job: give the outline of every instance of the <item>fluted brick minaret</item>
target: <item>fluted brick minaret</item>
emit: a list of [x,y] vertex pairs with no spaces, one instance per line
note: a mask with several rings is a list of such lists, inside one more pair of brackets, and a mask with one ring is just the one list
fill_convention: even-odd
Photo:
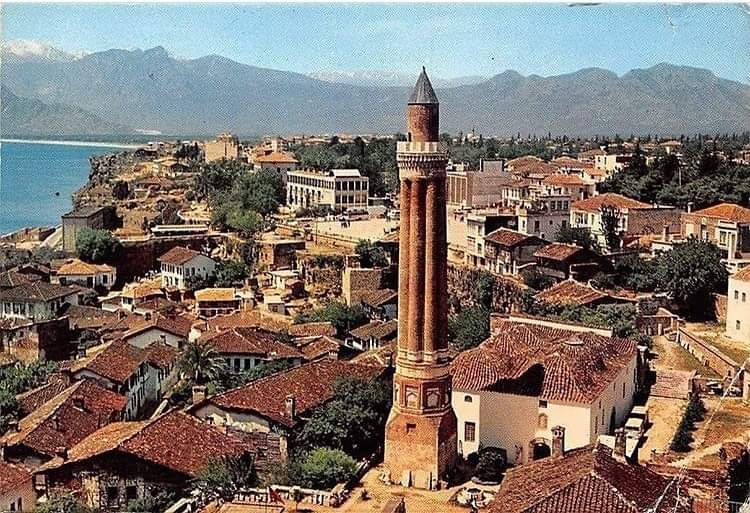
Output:
[[447,247],[446,224],[446,170],[447,156],[439,140],[439,104],[424,67],[409,101],[407,110],[408,140],[397,144],[397,160],[400,176],[400,199],[401,217],[399,248],[399,327],[393,405],[386,427],[385,464],[393,480],[408,486],[434,489],[453,464],[456,453],[456,418],[451,407],[451,380],[447,355]]

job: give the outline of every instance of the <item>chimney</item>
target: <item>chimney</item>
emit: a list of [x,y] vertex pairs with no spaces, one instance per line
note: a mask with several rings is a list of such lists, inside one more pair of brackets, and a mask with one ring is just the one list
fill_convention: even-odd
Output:
[[614,441],[613,457],[619,461],[624,462],[626,458],[626,436],[624,428],[617,428],[614,433],[615,440]]
[[55,449],[55,455],[59,457],[64,460],[67,460],[68,455],[68,451],[66,447],[62,446],[60,446]]
[[196,385],[192,387],[192,403],[197,404],[205,400],[206,397],[207,387],[202,385]]
[[80,410],[85,410],[85,401],[83,396],[79,395],[75,395],[72,399],[73,405],[76,408]]
[[565,453],[564,441],[565,435],[565,428],[559,425],[552,428],[552,432],[553,436],[552,444],[551,457],[562,457]]
[[687,203],[687,213],[692,213],[694,204],[692,201]]
[[288,395],[285,400],[285,412],[287,416],[291,419],[295,419],[296,415],[296,398],[292,395]]

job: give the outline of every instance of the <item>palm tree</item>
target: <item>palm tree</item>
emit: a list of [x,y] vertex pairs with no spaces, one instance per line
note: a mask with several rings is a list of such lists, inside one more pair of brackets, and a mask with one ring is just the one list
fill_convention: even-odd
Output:
[[225,368],[224,361],[210,344],[206,342],[191,341],[187,343],[182,353],[180,364],[182,370],[191,377],[195,384],[201,385],[218,378]]

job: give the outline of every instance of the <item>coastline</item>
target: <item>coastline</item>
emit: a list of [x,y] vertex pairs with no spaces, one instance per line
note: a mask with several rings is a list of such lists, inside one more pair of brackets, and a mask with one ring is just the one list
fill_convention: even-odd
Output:
[[99,142],[72,141],[56,140],[23,139],[0,138],[0,143],[13,143],[36,144],[70,146],[85,147],[91,147],[130,149],[136,149],[141,147],[144,145],[121,143]]

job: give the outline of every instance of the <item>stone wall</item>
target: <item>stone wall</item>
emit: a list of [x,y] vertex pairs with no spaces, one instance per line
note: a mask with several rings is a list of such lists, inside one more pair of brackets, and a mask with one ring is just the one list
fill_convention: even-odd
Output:
[[[454,308],[458,304],[462,309],[477,306],[474,297],[474,290],[480,276],[483,272],[473,268],[462,266],[448,265],[448,287],[449,307]],[[492,304],[491,311],[499,313],[511,313],[518,310],[524,291],[527,287],[518,281],[498,275],[491,274],[494,280],[492,288]]]

